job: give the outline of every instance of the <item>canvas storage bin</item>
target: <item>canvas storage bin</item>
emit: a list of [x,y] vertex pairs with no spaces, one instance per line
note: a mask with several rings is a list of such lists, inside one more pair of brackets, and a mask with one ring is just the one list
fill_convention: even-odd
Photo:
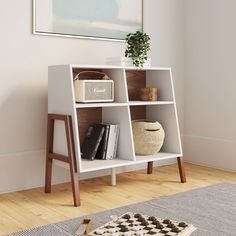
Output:
[[76,102],[88,103],[101,102],[113,102],[114,100],[114,81],[110,79],[108,75],[102,72],[96,71],[80,71],[74,78],[74,86],[75,98]]
[[132,123],[133,136],[135,149],[135,154],[138,155],[152,155],[160,151],[164,141],[165,134],[164,130],[162,126],[159,122],[155,121],[147,120],[133,120]]

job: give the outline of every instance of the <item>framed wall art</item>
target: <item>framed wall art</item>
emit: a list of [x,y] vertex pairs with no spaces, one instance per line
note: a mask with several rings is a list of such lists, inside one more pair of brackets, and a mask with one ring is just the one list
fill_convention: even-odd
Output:
[[143,0],[45,0],[33,0],[33,34],[39,34],[72,37],[111,40],[124,40],[127,34],[137,31],[137,30],[142,31],[143,27]]

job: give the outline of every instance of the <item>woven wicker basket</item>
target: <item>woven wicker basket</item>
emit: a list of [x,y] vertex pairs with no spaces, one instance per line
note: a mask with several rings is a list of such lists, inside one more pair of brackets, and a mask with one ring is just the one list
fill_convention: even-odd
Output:
[[135,150],[135,154],[138,155],[152,155],[160,151],[164,141],[165,133],[163,128],[160,123],[156,121],[144,120],[133,120],[132,123],[133,134]]

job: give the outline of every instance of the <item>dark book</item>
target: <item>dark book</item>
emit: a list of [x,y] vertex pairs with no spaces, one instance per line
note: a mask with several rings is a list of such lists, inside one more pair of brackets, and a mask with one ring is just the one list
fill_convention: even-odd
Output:
[[93,126],[90,126],[87,132],[85,139],[81,148],[82,157],[83,159],[94,160],[95,157],[98,150],[98,148],[103,136],[105,128],[101,126],[91,125]]
[[108,143],[108,138],[110,126],[109,124],[98,124],[96,125],[104,127],[104,133],[101,141],[95,158],[98,159],[105,160],[106,156],[107,147]]

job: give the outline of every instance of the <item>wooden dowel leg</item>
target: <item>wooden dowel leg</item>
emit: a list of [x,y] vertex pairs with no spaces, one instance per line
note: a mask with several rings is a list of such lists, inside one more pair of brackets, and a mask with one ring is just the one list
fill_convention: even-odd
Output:
[[111,184],[112,186],[116,186],[116,170],[117,169],[113,168],[111,170]]
[[181,183],[185,183],[186,181],[186,172],[185,174],[184,164],[181,157],[177,157],[179,171]]
[[148,161],[147,168],[147,174],[152,174],[153,172],[153,161],[149,162]]

